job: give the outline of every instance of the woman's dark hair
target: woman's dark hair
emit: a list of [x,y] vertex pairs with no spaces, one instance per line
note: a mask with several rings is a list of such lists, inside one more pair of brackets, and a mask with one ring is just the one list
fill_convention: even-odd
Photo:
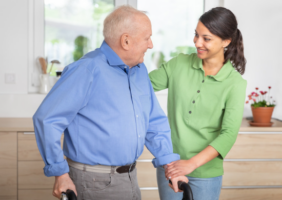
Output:
[[227,47],[227,49],[224,54],[224,63],[230,60],[234,67],[240,74],[244,74],[245,70],[246,60],[244,56],[244,51],[243,40],[242,35],[240,31],[237,27],[237,21],[235,15],[229,10],[225,8],[221,7],[216,7],[206,12],[201,16],[199,20],[205,25],[212,34],[216,35],[222,39],[231,39],[231,43]]

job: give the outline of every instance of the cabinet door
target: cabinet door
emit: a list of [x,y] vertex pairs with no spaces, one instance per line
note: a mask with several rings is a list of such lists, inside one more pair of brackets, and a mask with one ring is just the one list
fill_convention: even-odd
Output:
[[42,190],[43,189],[38,189],[36,190],[19,190],[18,193],[18,200],[58,200],[57,198],[52,195],[52,189],[48,189]]
[[141,194],[142,200],[158,200],[160,199],[159,196],[158,190],[142,190],[141,188]]
[[278,186],[282,185],[282,162],[280,161],[235,161],[229,162],[224,162],[223,186]]
[[17,198],[17,133],[15,132],[0,132],[0,186],[0,199],[11,200],[16,200]]
[[[21,161],[42,161],[42,158],[38,149],[36,141],[35,134],[30,133],[28,134],[22,133],[18,133],[18,160]],[[63,146],[63,136],[62,134],[61,141],[61,146]]]
[[262,188],[260,189],[222,189],[221,192],[220,199],[218,200],[281,200],[282,198],[282,189],[280,188]]
[[235,143],[231,150],[226,157],[226,158],[231,159],[281,159],[282,157],[282,134],[239,134]]
[[43,170],[44,166],[44,162],[42,161],[19,161],[18,164],[18,189],[52,189],[55,180],[54,177],[46,177],[44,174]]
[[138,183],[140,188],[145,187],[157,187],[156,170],[151,162],[137,162],[136,169],[137,167],[137,173]]

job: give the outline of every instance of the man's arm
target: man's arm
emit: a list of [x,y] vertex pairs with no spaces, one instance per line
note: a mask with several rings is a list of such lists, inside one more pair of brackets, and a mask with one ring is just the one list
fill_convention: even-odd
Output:
[[[80,65],[74,63],[75,66],[68,68],[67,66],[65,69],[62,76],[55,85],[46,97],[38,109],[33,117],[34,127],[37,144],[45,165],[44,170],[45,175],[49,177],[54,176],[58,177],[62,175],[69,179],[63,179],[65,180],[58,183],[64,183],[72,181],[68,176],[69,168],[61,148],[60,139],[62,134],[76,116],[80,109],[84,107],[88,101],[89,91],[92,81],[92,76],[86,66],[83,66],[84,63],[80,62]],[[60,180],[62,179],[56,177],[56,182]]]
[[149,86],[150,85],[151,107],[149,119],[149,124],[145,140],[145,144],[148,149],[155,157],[153,160],[154,167],[157,167],[165,165],[169,163],[180,159],[180,156],[178,154],[174,154],[171,139],[171,134],[169,125],[167,117],[160,106],[154,92],[150,81],[148,77]]
[[[151,109],[149,119],[149,126],[147,131],[145,144],[148,149],[155,157],[153,160],[154,167],[159,167],[180,159],[180,157],[178,154],[174,154],[171,139],[171,134],[169,125],[168,120],[165,114],[161,108],[156,97],[151,84],[150,80],[148,79],[150,87],[151,103]],[[176,192],[180,192],[179,191],[177,184],[178,181],[188,182],[188,178],[185,176],[179,176],[171,179],[173,185],[169,186]]]

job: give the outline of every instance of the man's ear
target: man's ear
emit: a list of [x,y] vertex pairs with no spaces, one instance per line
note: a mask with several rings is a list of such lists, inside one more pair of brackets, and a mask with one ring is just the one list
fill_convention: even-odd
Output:
[[123,49],[127,51],[129,50],[130,46],[130,38],[128,34],[124,33],[124,35],[123,33],[120,39],[120,42]]

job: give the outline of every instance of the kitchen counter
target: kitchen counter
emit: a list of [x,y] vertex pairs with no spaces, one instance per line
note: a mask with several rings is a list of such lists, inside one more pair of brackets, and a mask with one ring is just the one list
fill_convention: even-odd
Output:
[[[0,131],[17,131],[32,132],[34,131],[32,119],[30,118],[0,118]],[[273,120],[271,121],[275,123],[271,126],[273,127],[254,127],[249,125],[249,121],[244,118],[242,121],[241,128],[240,126],[239,134],[245,132],[282,132],[282,122],[277,120]]]

